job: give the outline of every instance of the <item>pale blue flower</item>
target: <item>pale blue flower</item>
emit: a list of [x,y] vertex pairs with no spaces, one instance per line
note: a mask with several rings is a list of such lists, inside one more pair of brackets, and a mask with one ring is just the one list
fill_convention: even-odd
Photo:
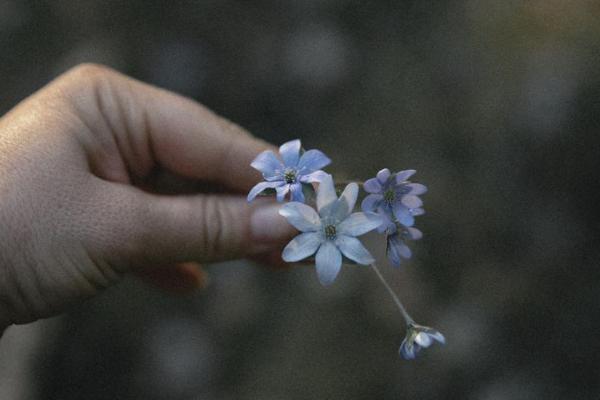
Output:
[[368,212],[362,212],[352,213],[358,196],[358,186],[355,182],[347,185],[340,197],[337,197],[332,177],[328,174],[321,182],[316,192],[317,211],[311,207],[299,202],[291,202],[284,205],[280,210],[280,214],[302,233],[295,237],[283,250],[282,257],[286,262],[296,262],[316,254],[315,260],[318,279],[324,285],[329,285],[335,280],[341,268],[342,262],[342,255],[359,264],[368,265],[374,262],[374,258],[356,237],[366,233],[378,227],[382,221],[382,217],[376,213]]
[[417,171],[413,170],[407,170],[392,174],[388,168],[379,171],[376,177],[365,181],[363,186],[365,191],[369,193],[362,202],[362,211],[374,211],[379,210],[393,217],[398,221],[405,226],[412,226],[414,223],[414,216],[423,214],[422,201],[418,196],[425,193],[427,190],[426,186],[418,183],[413,183],[407,180]]
[[309,150],[301,154],[301,140],[292,140],[280,146],[279,153],[281,160],[271,151],[267,150],[259,154],[250,165],[261,172],[265,181],[257,184],[250,191],[247,198],[248,202],[252,201],[257,195],[267,189],[276,189],[277,201],[282,202],[288,192],[290,192],[291,201],[304,202],[304,196],[301,185],[321,181],[327,174],[320,170],[332,162],[325,154],[318,150]]
[[408,324],[406,337],[404,339],[399,349],[399,353],[404,359],[411,360],[415,358],[422,348],[427,348],[436,341],[442,344],[445,344],[445,337],[438,331],[432,328],[411,323]]

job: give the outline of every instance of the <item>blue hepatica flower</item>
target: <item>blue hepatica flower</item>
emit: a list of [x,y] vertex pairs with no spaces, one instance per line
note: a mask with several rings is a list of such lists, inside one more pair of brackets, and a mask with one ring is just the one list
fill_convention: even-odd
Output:
[[415,358],[422,348],[427,348],[436,341],[442,344],[445,344],[445,337],[438,331],[432,328],[415,324],[416,323],[409,323],[407,329],[407,333],[399,349],[399,353],[404,359],[411,360]]
[[267,189],[276,189],[277,199],[280,203],[290,191],[291,201],[304,202],[304,196],[301,185],[321,181],[327,174],[320,170],[332,162],[325,154],[318,150],[309,150],[301,154],[301,140],[294,140],[283,144],[279,149],[281,160],[270,150],[260,153],[250,165],[262,173],[265,181],[259,183],[252,188],[247,197],[248,202],[252,201],[258,194]]
[[368,212],[351,213],[354,208],[358,194],[358,186],[355,182],[348,184],[338,200],[331,175],[327,175],[319,185],[316,194],[317,212],[313,208],[298,202],[291,202],[284,205],[279,213],[286,218],[288,222],[302,232],[291,241],[283,250],[282,258],[287,262],[296,262],[316,254],[315,260],[318,279],[324,285],[329,285],[335,280],[341,268],[342,262],[342,254],[349,259],[359,264],[368,265],[374,262],[374,258],[356,237],[366,233],[378,227],[382,222],[382,217],[376,213]]
[[380,212],[384,222],[379,226],[380,233],[385,232],[387,236],[386,240],[387,242],[386,252],[389,260],[393,266],[398,267],[401,265],[401,260],[411,258],[412,254],[411,250],[406,244],[406,240],[418,240],[422,238],[422,232],[416,228],[402,225],[400,222],[392,220],[388,214]]
[[421,207],[423,203],[418,196],[425,193],[427,190],[426,186],[418,183],[413,183],[407,180],[417,171],[413,170],[407,170],[392,174],[388,168],[379,171],[375,177],[365,181],[363,186],[365,191],[369,193],[362,202],[362,211],[374,211],[379,210],[390,216],[392,216],[404,226],[412,226],[414,223],[414,216],[423,214]]

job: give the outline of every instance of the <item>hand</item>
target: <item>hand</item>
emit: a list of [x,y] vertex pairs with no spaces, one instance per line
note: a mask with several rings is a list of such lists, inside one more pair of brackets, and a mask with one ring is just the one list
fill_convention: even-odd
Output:
[[[249,256],[274,258],[293,231],[277,212],[278,207],[265,200],[252,207],[247,205],[244,195],[261,177],[248,165],[256,155],[270,146],[191,100],[137,81],[101,66],[83,65],[68,72],[18,105],[0,120],[0,332],[11,323],[24,323],[62,312],[67,305],[94,294],[117,281],[122,274],[133,271],[155,281],[185,288],[197,286],[202,274],[193,262],[207,262]],[[166,176],[179,182],[205,183],[194,194],[176,195],[157,194]]]

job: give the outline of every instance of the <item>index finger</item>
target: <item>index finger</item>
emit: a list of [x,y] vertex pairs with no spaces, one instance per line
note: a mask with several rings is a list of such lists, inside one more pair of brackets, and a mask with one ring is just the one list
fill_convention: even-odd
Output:
[[[96,104],[84,108],[84,112],[96,114],[100,111],[113,135],[117,135],[117,145],[126,165],[149,164],[146,171],[157,164],[177,174],[190,178],[213,182],[224,185],[230,189],[242,191],[249,190],[260,178],[260,174],[249,166],[252,161],[260,152],[268,149],[275,150],[273,146],[255,137],[239,126],[216,114],[200,104],[190,99],[136,80],[101,66],[88,65],[81,67],[67,79],[79,80],[83,74],[85,85],[92,83]],[[138,160],[151,160],[145,163]]]

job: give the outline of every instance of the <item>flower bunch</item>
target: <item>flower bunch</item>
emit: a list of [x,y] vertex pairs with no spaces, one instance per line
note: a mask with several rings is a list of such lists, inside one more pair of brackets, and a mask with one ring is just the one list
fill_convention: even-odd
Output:
[[[301,233],[289,242],[282,252],[282,259],[287,262],[297,262],[314,256],[314,260],[318,279],[325,286],[332,284],[338,275],[344,262],[370,266],[384,285],[399,309],[406,323],[407,332],[398,352],[404,359],[414,359],[420,350],[429,346],[435,341],[445,344],[445,338],[441,333],[431,328],[416,324],[378,269],[374,258],[357,237],[374,230],[385,235],[387,245],[386,250],[387,258],[393,266],[398,267],[403,259],[411,258],[412,253],[407,244],[407,240],[419,240],[422,236],[421,231],[414,227],[415,217],[424,214],[423,202],[419,196],[426,193],[427,189],[424,185],[409,181],[416,171],[406,170],[395,173],[386,168],[379,171],[376,176],[364,182],[362,186],[367,195],[361,202],[361,212],[354,212],[359,193],[359,186],[355,183],[348,183],[338,197],[332,176],[321,170],[332,162],[325,154],[318,150],[303,151],[300,140],[293,140],[279,147],[279,158],[270,150],[260,153],[250,165],[262,173],[264,181],[255,185],[248,194],[248,202],[252,201],[256,196],[275,192],[277,201],[282,202],[289,192],[291,201],[282,206],[280,214]],[[306,204],[305,192],[313,192],[316,196],[316,209]]]

